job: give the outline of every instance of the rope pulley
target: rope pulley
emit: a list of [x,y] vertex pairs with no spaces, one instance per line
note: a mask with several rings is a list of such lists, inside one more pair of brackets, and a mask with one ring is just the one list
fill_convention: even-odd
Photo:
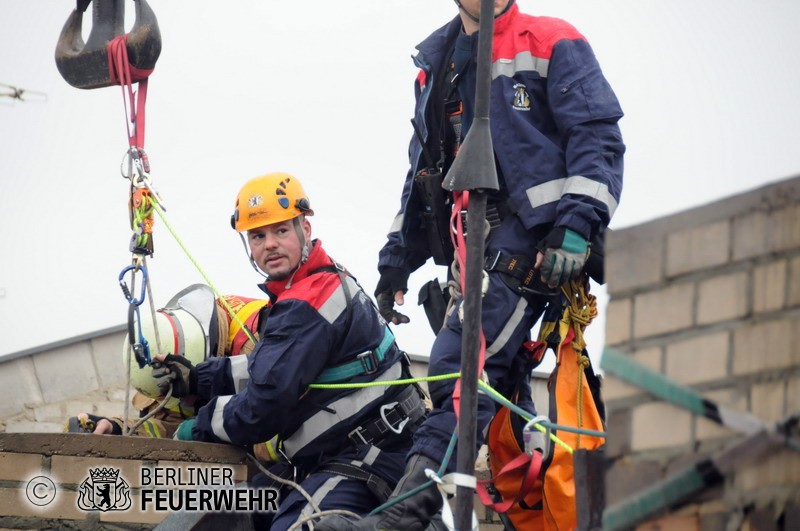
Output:
[[121,173],[123,177],[131,182],[131,194],[129,204],[130,224],[133,232],[129,246],[129,251],[135,255],[149,256],[153,255],[153,243],[152,236],[154,221],[153,213],[156,204],[160,205],[162,210],[166,210],[161,203],[161,198],[153,186],[149,171],[149,161],[144,150],[137,147],[131,147],[124,156],[121,165]]
[[[120,37],[124,39],[133,82],[140,81],[147,78],[154,68],[161,51],[161,36],[155,14],[145,0],[135,0],[135,22],[130,33],[124,35],[124,0],[76,0],[76,7],[67,20],[58,39],[55,54],[56,65],[63,78],[72,86],[83,89],[91,89],[121,84],[120,76],[109,67],[111,51],[110,42]],[[83,14],[90,3],[93,3],[92,26],[88,39],[84,44],[82,36],[82,24]]]

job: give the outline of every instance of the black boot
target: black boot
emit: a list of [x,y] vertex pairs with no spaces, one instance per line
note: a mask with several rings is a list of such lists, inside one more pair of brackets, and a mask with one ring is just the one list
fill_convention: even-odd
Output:
[[[427,529],[430,521],[442,507],[442,497],[435,485],[431,486],[395,504],[388,507],[378,514],[366,517],[360,521],[354,522],[338,515],[324,518],[314,526],[316,531],[366,531],[387,530],[420,531]],[[429,481],[424,469],[438,470],[439,466],[435,461],[416,453],[408,461],[404,475],[398,483],[391,496],[390,500],[399,496]]]

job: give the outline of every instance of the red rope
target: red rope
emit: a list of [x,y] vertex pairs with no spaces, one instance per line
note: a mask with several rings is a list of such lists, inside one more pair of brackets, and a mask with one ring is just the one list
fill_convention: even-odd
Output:
[[[542,453],[533,450],[532,454],[523,452],[509,462],[498,472],[496,476],[487,480],[478,480],[476,486],[476,491],[483,505],[499,513],[506,513],[515,503],[523,503],[528,494],[532,491],[539,476],[543,461]],[[501,502],[494,502],[487,489],[488,485],[495,485],[500,477],[516,470],[524,470],[521,483],[514,498],[506,498]]]
[[[466,258],[467,248],[464,233],[463,218],[460,212],[468,210],[469,192],[467,191],[462,192],[454,191],[454,203],[451,216],[451,225],[454,229],[451,232],[451,240],[453,244],[458,265],[459,275],[459,280],[462,296],[462,305],[466,293],[465,289],[466,281]],[[485,359],[486,343],[484,333],[481,326],[479,338],[480,345],[479,350],[479,356],[477,372],[479,379],[484,367]],[[461,391],[461,377],[456,382],[453,394],[453,405],[456,418],[459,420]]]
[[[148,77],[154,69],[145,70],[136,68],[129,63],[127,48],[127,33],[111,40],[108,45],[109,77],[112,83],[121,85],[125,112],[127,132],[130,146],[143,149],[145,136],[145,108]],[[136,81],[140,89],[135,93],[131,85]],[[131,133],[131,124],[134,129]],[[130,118],[128,115],[130,108]]]

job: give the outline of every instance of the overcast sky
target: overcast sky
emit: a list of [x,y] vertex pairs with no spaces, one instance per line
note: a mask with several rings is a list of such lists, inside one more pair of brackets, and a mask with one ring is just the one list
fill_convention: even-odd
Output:
[[[415,70],[410,59],[416,43],[457,13],[451,0],[250,1],[151,1],[163,35],[163,51],[149,85],[146,146],[151,162],[153,182],[165,201],[167,219],[221,292],[256,297],[259,278],[248,264],[240,242],[228,223],[237,189],[248,179],[271,171],[288,171],[303,180],[316,212],[311,224],[332,256],[350,268],[370,294],[377,282],[376,257],[396,212],[406,170]],[[588,38],[625,111],[621,125],[627,146],[624,194],[611,228],[625,227],[800,174],[797,128],[800,123],[800,31],[800,3],[795,0],[517,0],[524,12],[567,18]],[[86,91],[73,88],[60,78],[53,57],[58,34],[75,3],[67,0],[0,0],[0,83],[47,93],[47,102],[18,102],[0,96],[0,356],[123,323],[128,306],[117,284],[120,271],[129,263],[128,183],[119,176],[119,165],[127,146],[121,91],[116,87]],[[155,230],[155,255],[148,263],[157,306],[185,286],[204,281],[159,218]],[[413,323],[395,329],[402,349],[426,355],[434,338],[415,299],[421,283],[445,272],[430,265],[413,277],[406,305]],[[597,287],[602,315],[589,330],[590,350],[596,357],[603,345],[605,290]],[[134,3],[126,2],[130,27]]]

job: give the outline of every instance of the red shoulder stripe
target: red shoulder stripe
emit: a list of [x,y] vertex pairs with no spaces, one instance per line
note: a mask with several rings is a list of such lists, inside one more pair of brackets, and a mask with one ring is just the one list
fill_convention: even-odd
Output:
[[300,300],[306,302],[318,311],[328,300],[335,292],[340,285],[340,282],[337,274],[330,272],[318,273],[305,278],[281,294],[278,298],[278,302],[285,300]]
[[501,58],[512,59],[518,54],[524,52],[529,52],[535,57],[550,60],[554,45],[561,40],[585,40],[584,36],[572,25],[561,19],[550,17],[538,17],[520,13],[514,22],[513,26],[495,37],[493,49],[493,63]]

